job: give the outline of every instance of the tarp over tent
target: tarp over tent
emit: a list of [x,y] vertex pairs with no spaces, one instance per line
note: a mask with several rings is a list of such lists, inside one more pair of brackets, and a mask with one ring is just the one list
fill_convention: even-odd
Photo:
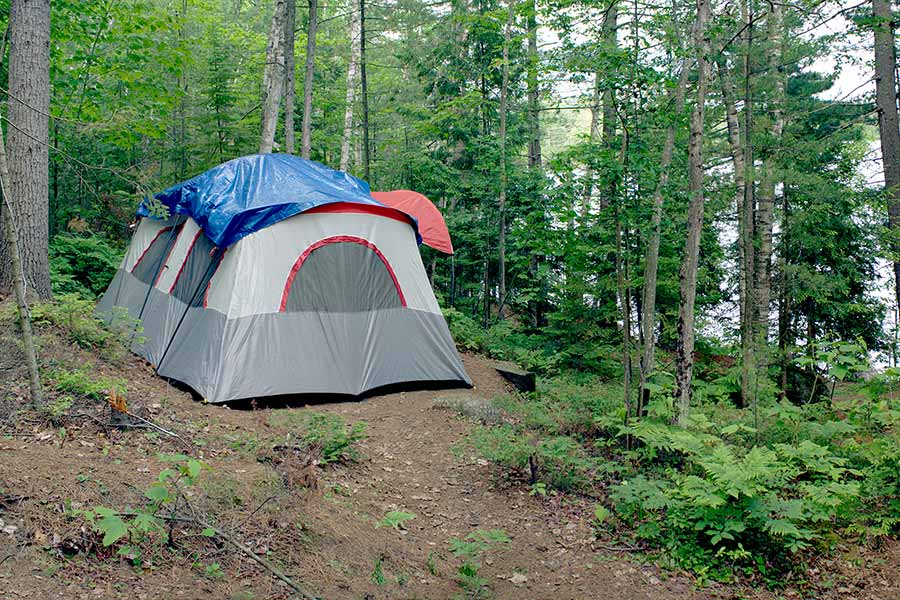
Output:
[[159,374],[188,384],[211,402],[285,394],[332,393],[357,395],[384,386],[403,383],[470,385],[422,265],[416,221],[407,214],[373,200],[364,181],[291,155],[257,155],[236,159],[156,195],[155,200],[143,202],[137,214],[143,216],[117,274],[97,308],[111,319],[122,306],[144,329],[132,348],[155,366]]

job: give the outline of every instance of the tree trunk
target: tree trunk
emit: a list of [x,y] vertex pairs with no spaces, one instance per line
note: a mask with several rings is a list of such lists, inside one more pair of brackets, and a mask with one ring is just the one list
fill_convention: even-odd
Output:
[[[753,283],[755,287],[754,330],[754,342],[755,364],[758,376],[760,371],[764,371],[768,365],[767,350],[770,300],[771,296],[771,260],[773,252],[773,229],[775,192],[777,176],[776,171],[777,152],[784,126],[784,111],[782,106],[784,101],[785,85],[784,76],[778,68],[783,58],[782,43],[782,8],[780,3],[774,1],[771,5],[767,21],[768,33],[769,76],[773,79],[773,93],[770,106],[773,121],[771,134],[775,144],[763,163],[763,171],[757,197],[757,209],[755,231],[758,238],[758,250],[755,259]],[[758,398],[753,393],[751,405],[756,413]]]
[[527,81],[527,97],[529,116],[528,166],[532,169],[542,169],[542,156],[540,122],[539,73],[539,59],[537,47],[537,15],[536,0],[531,0],[527,19],[528,35],[528,45],[527,54],[528,58]]
[[[11,210],[16,219],[17,244],[25,277],[25,285],[30,287],[42,298],[52,297],[48,263],[49,139],[48,116],[49,108],[49,48],[50,14],[49,0],[12,0],[10,8],[10,40],[9,85],[10,95],[20,100],[8,103],[9,135],[9,166],[10,182],[7,200]],[[0,248],[0,293],[13,290],[15,278],[11,256],[6,248]]]
[[506,141],[507,125],[507,113],[509,78],[509,47],[511,40],[515,9],[515,0],[509,0],[506,26],[504,32],[504,42],[502,52],[502,79],[500,93],[499,122],[499,141],[500,151],[499,162],[500,180],[498,206],[499,212],[498,243],[498,256],[499,318],[503,317],[504,308],[507,297],[506,280],[506,248],[505,237],[506,219],[507,171]]
[[[178,136],[179,148],[179,166],[178,171],[180,180],[187,176],[187,142],[186,121],[188,89],[188,79],[185,65],[182,65],[181,73],[179,77],[178,86],[180,95],[178,112],[179,128]],[[182,0],[181,11],[179,17],[179,42],[184,49],[186,40],[187,35],[186,30],[188,5],[187,0]]]
[[781,380],[780,384],[782,400],[786,397],[788,389],[788,368],[792,359],[789,347],[789,341],[791,326],[791,297],[787,274],[788,264],[787,256],[790,240],[790,216],[789,187],[785,185],[782,196],[781,250],[779,258],[780,268],[780,284],[778,310],[778,344],[781,363]]
[[309,10],[309,20],[306,53],[304,87],[304,110],[302,124],[301,156],[309,160],[311,152],[311,126],[313,83],[315,67],[316,36],[317,28],[317,16],[318,0],[308,0]]
[[[725,110],[730,150],[734,172],[735,192],[735,203],[738,225],[739,238],[738,243],[739,263],[738,267],[739,287],[739,307],[741,338],[742,342],[751,339],[752,333],[746,326],[750,322],[751,298],[749,284],[752,280],[748,271],[746,254],[748,250],[744,242],[744,238],[748,220],[744,206],[748,195],[746,175],[747,171],[742,143],[739,117],[736,106],[734,86],[728,75],[724,60],[720,57],[717,61],[719,82],[720,82]],[[750,360],[746,357],[741,367],[750,365]],[[742,395],[742,402],[749,402],[750,398]],[[751,347],[742,345],[742,350],[750,351]],[[742,385],[746,383],[742,376]],[[752,206],[750,213],[752,217]]]
[[272,19],[269,34],[263,83],[261,137],[259,149],[260,154],[272,152],[277,124],[279,108],[283,91],[284,75],[284,64],[283,43],[285,12],[286,11],[285,0],[276,0],[275,10]]
[[[642,299],[642,315],[641,320],[643,343],[644,343],[640,367],[640,385],[637,416],[641,416],[641,412],[649,399],[648,381],[653,369],[655,347],[654,332],[656,326],[655,313],[662,213],[664,200],[664,193],[669,177],[669,172],[674,150],[677,121],[673,120],[668,126],[660,160],[660,175],[654,192],[650,228],[650,236],[646,253]],[[674,93],[674,113],[677,120],[684,110],[686,90],[690,69],[689,61],[683,61],[677,86]]]
[[351,144],[353,133],[353,119],[358,73],[360,46],[360,14],[356,2],[350,2],[350,60],[348,65],[346,99],[340,160],[340,170],[345,172],[349,170]]
[[[872,5],[875,19],[874,44],[876,91],[876,104],[879,116],[879,127],[885,184],[888,201],[889,226],[893,234],[892,239],[895,240],[900,231],[900,118],[898,118],[897,95],[895,83],[896,56],[894,34],[894,24],[890,0],[873,0]],[[895,279],[895,301],[900,307],[900,247],[900,243],[895,241],[891,245]]]
[[680,300],[676,354],[676,370],[677,420],[680,425],[686,425],[691,404],[694,342],[695,334],[695,303],[700,241],[703,221],[704,199],[703,185],[704,177],[702,149],[708,74],[709,68],[707,60],[709,48],[709,34],[707,30],[710,9],[708,0],[697,0],[697,41],[698,51],[697,100],[691,116],[689,151],[689,189],[691,197],[688,211],[686,244],[680,274]]
[[[591,106],[591,117],[589,129],[589,141],[592,147],[596,143],[600,136],[601,90],[601,83],[602,75],[600,71],[597,71],[594,76],[594,82]],[[585,182],[582,203],[582,217],[585,218],[590,214],[591,203],[594,187],[594,170],[589,163],[585,169]]]
[[284,90],[285,103],[284,110],[284,123],[285,153],[293,154],[295,149],[294,113],[295,105],[295,44],[296,0],[285,0],[284,50],[285,71]]
[[743,147],[744,183],[743,196],[739,213],[739,240],[741,264],[740,275],[744,282],[740,328],[741,334],[741,403],[743,407],[755,405],[756,375],[753,333],[753,322],[755,291],[753,280],[756,249],[754,243],[755,237],[755,176],[752,120],[751,65],[750,58],[752,54],[754,17],[750,0],[745,0],[742,5],[742,19],[744,23],[743,90],[744,132]]
[[[616,121],[615,91],[610,85],[603,92],[603,110],[603,138],[609,146],[615,137]],[[603,41],[606,52],[615,53],[618,49],[618,5],[614,1],[609,8],[603,26]],[[600,198],[600,209],[606,208],[614,199],[613,194],[607,194]]]
[[25,284],[25,275],[17,241],[15,220],[11,212],[11,204],[7,191],[12,188],[7,165],[5,145],[3,139],[2,127],[0,127],[0,193],[4,207],[0,212],[0,217],[2,224],[4,247],[10,258],[14,289],[25,357],[28,370],[31,400],[33,406],[38,407],[43,404],[43,396],[38,366],[30,315],[27,303]]
[[[2,126],[0,124],[0,233],[3,243],[0,247],[0,258],[6,253],[9,259],[12,283],[17,305],[17,313],[22,334],[23,349],[29,374],[29,383],[32,406],[39,407],[43,405],[43,397],[31,320],[27,302],[26,287],[26,279],[18,243],[16,231],[15,218],[11,211],[12,202],[10,202],[7,191],[11,189],[11,184]],[[9,25],[0,44],[0,66],[4,61],[10,30]]]
[[368,183],[370,175],[369,130],[368,92],[367,83],[366,52],[366,43],[365,0],[359,0],[360,46],[360,60],[359,60],[362,109],[362,126],[363,140],[362,149],[363,177]]

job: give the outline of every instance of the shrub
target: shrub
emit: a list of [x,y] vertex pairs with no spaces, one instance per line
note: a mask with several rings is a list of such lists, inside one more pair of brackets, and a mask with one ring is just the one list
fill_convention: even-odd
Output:
[[860,499],[860,485],[844,459],[828,448],[806,440],[797,444],[776,444],[772,447],[756,446],[746,449],[726,443],[716,436],[681,429],[657,423],[651,426],[631,430],[652,452],[680,453],[684,461],[678,470],[668,470],[663,478],[654,480],[638,475],[612,488],[613,503],[622,518],[638,526],[635,534],[653,544],[669,548],[673,557],[680,566],[701,570],[712,565],[723,567],[728,564],[760,567],[750,557],[765,557],[788,564],[787,557],[822,541],[831,530],[849,521],[851,507]]
[[120,392],[126,389],[126,384],[124,380],[100,377],[96,374],[83,369],[67,370],[60,369],[50,373],[49,378],[56,390],[65,394],[69,394],[97,401],[103,401],[109,393],[109,390],[114,389]]
[[475,429],[469,438],[469,443],[486,459],[510,470],[521,477],[526,477],[533,483],[540,481],[558,490],[582,489],[592,482],[595,463],[586,453],[584,448],[576,439],[565,436],[550,436],[540,437],[527,431],[522,431],[508,425],[496,427],[480,427]]
[[292,428],[297,427],[301,430],[300,435],[303,442],[309,447],[317,450],[321,455],[320,462],[323,464],[346,461],[356,461],[359,457],[359,453],[356,447],[357,443],[366,437],[367,422],[361,421],[348,426],[342,416],[328,413],[286,412],[276,412],[269,419],[269,423],[275,426],[280,426]]
[[38,327],[52,325],[63,329],[71,341],[84,349],[103,349],[112,351],[112,359],[121,350],[128,347],[133,340],[140,344],[144,338],[139,335],[143,332],[139,322],[131,318],[124,309],[116,309],[108,324],[94,314],[95,302],[74,293],[58,295],[53,301],[36,303],[32,308],[33,323]]
[[93,298],[103,293],[111,282],[120,264],[123,253],[122,248],[103,237],[95,235],[78,236],[67,234],[61,234],[54,237],[49,246],[49,255],[52,287],[55,294],[67,294],[76,293],[88,298]]

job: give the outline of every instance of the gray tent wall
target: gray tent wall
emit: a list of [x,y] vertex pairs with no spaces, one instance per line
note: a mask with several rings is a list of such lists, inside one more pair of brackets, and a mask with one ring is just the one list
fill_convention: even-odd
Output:
[[119,271],[98,306],[98,313],[112,317],[120,306],[141,323],[143,330],[131,349],[155,366],[159,375],[186,383],[211,402],[286,394],[333,393],[356,395],[390,384],[434,382],[471,386],[427,280],[410,226],[375,215],[299,215],[247,236],[225,252],[214,247],[191,218],[179,217],[164,221],[142,220]]

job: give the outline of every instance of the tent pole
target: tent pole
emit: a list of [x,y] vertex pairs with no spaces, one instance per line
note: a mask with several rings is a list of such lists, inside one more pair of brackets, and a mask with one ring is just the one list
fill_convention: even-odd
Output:
[[175,328],[157,364],[156,371],[159,372],[163,364],[165,358],[188,312],[198,298],[199,293],[207,286],[215,269],[220,264],[222,254],[217,246],[214,250],[215,256],[208,267],[203,277],[192,295]]

